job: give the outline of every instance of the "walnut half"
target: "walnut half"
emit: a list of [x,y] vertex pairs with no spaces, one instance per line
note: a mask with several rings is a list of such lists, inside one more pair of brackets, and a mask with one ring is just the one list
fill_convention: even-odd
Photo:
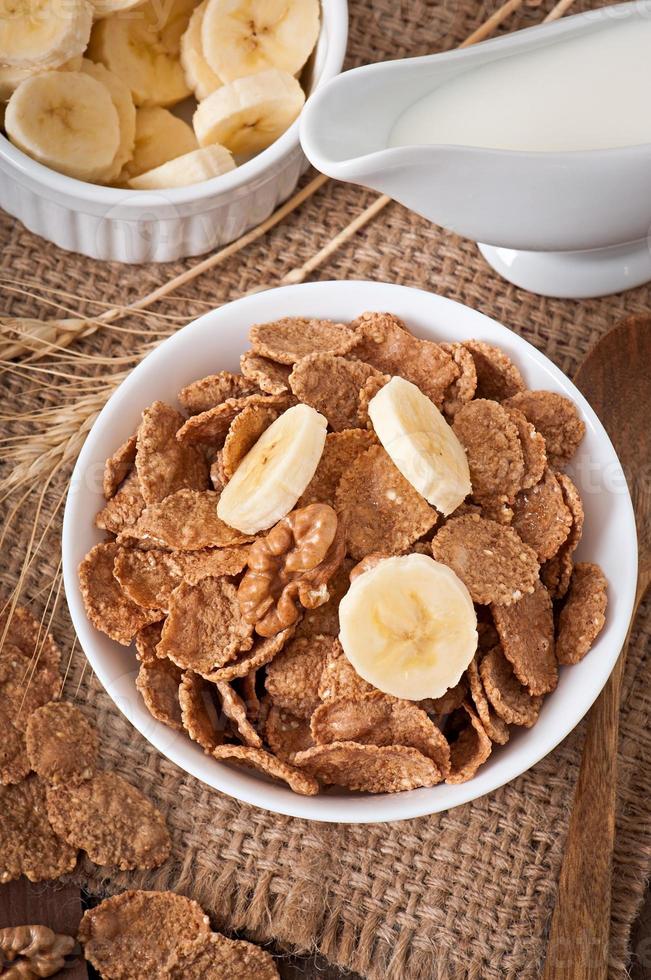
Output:
[[11,927],[0,930],[0,975],[4,978],[28,980],[33,977],[51,977],[65,966],[65,957],[71,953],[75,945],[75,940],[69,935],[57,934],[47,927],[40,925],[27,925],[16,927]]
[[261,636],[270,637],[294,624],[300,616],[299,604],[305,608],[315,608],[327,602],[329,597],[327,583],[342,562],[345,554],[345,538],[342,526],[334,509],[327,504],[317,503],[293,511],[274,526],[265,537],[257,540],[249,549],[248,568],[238,588],[238,599],[242,613],[247,622],[255,624],[255,630]]

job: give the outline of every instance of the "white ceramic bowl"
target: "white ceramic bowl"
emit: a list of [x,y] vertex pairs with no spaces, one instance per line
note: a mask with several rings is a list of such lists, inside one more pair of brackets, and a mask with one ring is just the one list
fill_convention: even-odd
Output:
[[[34,161],[0,134],[0,207],[21,221],[29,230],[64,248],[98,259],[129,263],[164,262],[202,253],[233,240],[268,217],[277,206],[291,195],[308,164],[299,144],[299,119],[276,141],[256,157],[223,176],[187,187],[160,191],[131,191],[86,183],[58,173]],[[347,0],[321,0],[322,22],[319,39],[305,76],[308,95],[341,70],[346,50],[348,23]]]
[[[63,565],[66,594],[74,626],[90,664],[121,711],[154,746],[183,769],[221,792],[275,812],[323,821],[376,822],[408,818],[444,810],[476,798],[512,780],[547,754],[574,728],[596,698],[613,667],[625,637],[633,605],[637,567],[635,522],[623,473],[608,435],[583,397],[562,372],[523,339],[483,314],[431,293],[396,285],[359,281],[309,283],[270,290],[227,304],[188,325],[146,357],[112,396],[90,432],[73,473],[63,526]],[[507,746],[497,748],[475,778],[462,785],[441,785],[393,795],[361,795],[334,789],[316,797],[302,797],[251,772],[213,760],[186,736],[172,731],[150,717],[135,687],[136,663],[133,650],[118,645],[92,627],[85,616],[76,573],[79,561],[102,536],[93,526],[94,515],[103,504],[101,481],[104,459],[136,429],[142,409],[157,398],[176,404],[176,391],[189,382],[219,369],[237,370],[251,324],[288,315],[348,321],[366,310],[390,310],[402,317],[417,334],[427,338],[453,341],[475,337],[498,345],[514,358],[531,388],[545,388],[565,394],[576,403],[587,426],[586,436],[570,470],[582,493],[586,515],[584,535],[578,553],[581,558],[599,562],[610,582],[607,623],[593,649],[579,665],[562,668],[557,690],[545,699],[538,723],[531,730],[517,729]]]

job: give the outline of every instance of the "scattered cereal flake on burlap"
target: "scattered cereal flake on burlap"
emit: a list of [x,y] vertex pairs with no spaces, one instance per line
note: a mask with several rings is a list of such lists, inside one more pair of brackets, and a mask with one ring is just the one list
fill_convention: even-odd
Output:
[[359,424],[371,430],[373,428],[368,411],[369,404],[375,396],[391,379],[391,375],[378,372],[374,375],[369,376],[360,389],[359,394],[359,403],[358,408]]
[[437,698],[427,698],[415,703],[421,708],[429,714],[437,716],[447,715],[459,708],[462,704],[468,693],[468,682],[465,675],[462,675],[458,683],[453,687],[448,689],[444,694]]
[[517,428],[506,411],[499,403],[485,399],[475,399],[460,409],[454,418],[453,431],[467,452],[473,497],[478,500],[512,501],[521,488],[524,474],[524,459]]
[[261,390],[269,394],[281,394],[289,392],[289,383],[290,367],[256,354],[249,350],[240,356],[240,365],[243,375],[258,386]]
[[450,744],[451,764],[451,770],[445,781],[449,784],[457,784],[466,782],[474,776],[479,768],[490,756],[492,749],[492,743],[479,718],[466,701],[461,708],[467,714],[467,720],[454,741]]
[[412,702],[395,698],[378,691],[374,691],[357,697],[331,699],[317,707],[311,717],[310,727],[313,739],[317,745],[343,741],[380,746],[411,746],[434,761],[444,777],[450,770],[450,752],[446,739],[424,710]]
[[506,407],[506,411],[513,422],[517,430],[523,454],[524,464],[524,474],[522,480],[522,489],[527,489],[535,485],[542,477],[546,467],[547,461],[546,449],[544,437],[538,432],[521,411],[513,407]]
[[574,455],[585,433],[585,424],[579,416],[577,408],[571,400],[555,392],[543,390],[531,391],[527,390],[514,395],[505,403],[505,407],[513,407],[519,409],[545,440],[548,463],[552,466],[559,468],[564,467]]
[[242,571],[246,564],[248,548],[236,548],[203,549],[198,551],[172,553],[154,549],[148,551],[121,548],[115,560],[114,574],[126,594],[139,605],[148,608],[168,609],[171,592],[183,581],[193,585],[209,575],[235,575]]
[[404,550],[437,523],[437,513],[398,471],[382,446],[372,446],[355,460],[342,476],[335,497],[336,510],[342,517],[346,530],[347,550],[352,557],[358,560],[373,552],[388,551],[394,554]]
[[282,760],[291,763],[295,754],[306,750],[314,745],[311,732],[309,719],[297,717],[287,710],[276,705],[271,704],[263,727],[265,739],[273,753]]
[[344,653],[339,641],[335,640],[332,648],[328,651],[318,684],[318,696],[321,701],[344,698],[351,699],[361,698],[366,694],[376,690],[372,685],[359,676]]
[[140,693],[147,708],[153,717],[164,724],[178,731],[183,731],[179,698],[179,688],[182,677],[182,670],[169,659],[157,657],[153,660],[141,663],[136,681],[136,686]]
[[434,786],[442,780],[441,771],[435,763],[416,749],[405,746],[382,746],[368,745],[352,742],[335,742],[323,745],[318,745],[297,754],[294,759],[295,764],[325,784],[332,784],[349,789],[373,793],[387,793],[411,790],[416,788]]
[[258,639],[252,649],[241,655],[234,661],[215,671],[210,675],[210,679],[216,681],[229,681],[245,676],[252,670],[256,670],[272,661],[294,634],[294,628],[290,626],[271,637]]
[[258,392],[258,387],[255,382],[239,374],[234,374],[228,371],[223,371],[190,383],[179,392],[178,399],[183,408],[191,415],[199,414],[206,411],[231,399],[239,399]]
[[315,353],[306,356],[295,364],[289,379],[291,390],[300,401],[310,406],[325,416],[331,429],[336,432],[352,429],[362,424],[359,412],[359,402],[360,390],[370,377],[381,378],[382,374],[375,368],[359,360],[340,357],[325,353]]
[[47,812],[45,783],[34,773],[16,784],[0,787],[0,885],[25,875],[32,882],[56,879],[73,870],[77,859],[77,849],[69,846],[56,835],[49,821]]
[[209,936],[211,932],[209,919],[197,902],[171,892],[127,891],[106,900],[85,912],[80,924],[78,938],[84,949],[85,958],[106,978],[113,980],[141,980],[168,976],[167,964],[182,942]]
[[5,785],[17,783],[24,779],[30,771],[31,767],[26,749],[25,736],[13,723],[9,714],[0,706],[0,784]]
[[520,371],[504,351],[499,348],[484,342],[476,340],[464,341],[464,346],[471,352],[475,364],[477,380],[476,397],[494,400],[500,402],[524,390],[525,384]]
[[156,868],[166,860],[170,853],[171,843],[164,817],[141,792],[114,772],[100,772],[91,779],[77,784],[50,786],[47,791],[47,813],[55,833],[76,848],[83,849],[95,864],[127,870]]
[[123,645],[129,646],[137,632],[150,623],[155,622],[163,617],[162,610],[144,609],[132,601],[123,591],[119,583],[113,574],[113,565],[119,549],[115,543],[109,542],[95,545],[79,565],[79,578],[81,591],[87,616],[92,625]]
[[240,652],[250,650],[253,644],[253,626],[245,621],[241,613],[235,586],[224,577],[207,576],[193,586],[183,582],[175,589],[170,598],[169,613],[163,628],[161,641],[157,649],[158,656],[168,657],[183,669],[190,669],[209,678],[215,670],[234,660]]
[[217,516],[218,492],[210,491],[179,490],[159,503],[150,505],[145,509],[135,525],[119,536],[119,544],[161,547],[182,551],[195,551],[212,547],[219,548],[241,544],[251,539],[221,521]]
[[340,432],[327,434],[323,452],[315,473],[296,506],[301,507],[317,502],[324,503],[334,506],[336,489],[344,473],[349,470],[358,457],[377,442],[375,435],[367,430],[357,428]]
[[8,603],[3,603],[4,611],[0,613],[0,636],[4,636],[3,645],[9,644],[17,648],[20,653],[31,661],[32,669],[37,661],[39,671],[48,670],[58,673],[61,661],[61,653],[57,644],[45,627],[26,607],[16,606],[12,612]]
[[471,697],[482,724],[491,741],[497,744],[506,744],[509,738],[509,729],[506,723],[492,708],[487,698],[479,672],[478,661],[475,657],[468,666],[467,673]]
[[133,468],[136,456],[136,435],[133,435],[120,446],[111,457],[106,460],[103,477],[103,490],[105,498],[109,501],[116,493],[120,485]]
[[279,412],[274,409],[256,405],[249,405],[236,416],[231,423],[220,456],[220,463],[221,475],[226,482],[231,479],[242,460],[270,425],[278,418]]
[[309,717],[320,702],[318,690],[320,677],[327,658],[337,646],[338,642],[334,636],[316,635],[311,637],[300,637],[293,640],[285,648],[268,666],[265,681],[265,686],[274,703],[300,717]]
[[389,313],[363,313],[352,325],[360,338],[352,351],[353,356],[371,365],[384,374],[401,376],[414,384],[440,408],[446,392],[461,373],[452,357],[441,345],[428,340],[421,340],[406,331],[396,317]]
[[162,620],[156,623],[148,625],[138,632],[135,637],[136,653],[137,659],[142,662],[147,663],[156,658],[156,648],[161,639],[163,623],[165,621]]
[[531,488],[521,492],[513,504],[513,526],[524,542],[533,548],[541,562],[553,557],[567,539],[573,523],[572,514],[565,502],[561,486],[553,470],[547,468],[540,482]]
[[246,704],[228,682],[217,682],[216,686],[221,699],[221,705],[223,713],[232,723],[237,734],[244,745],[261,748],[262,740],[248,718]]
[[498,715],[507,723],[531,728],[537,720],[543,700],[540,695],[534,696],[517,678],[510,663],[504,655],[499,644],[483,658],[479,666],[479,672],[487,698]]
[[558,662],[562,664],[576,664],[587,654],[604,625],[607,602],[607,581],[600,567],[593,563],[576,563],[571,576],[569,591],[559,616],[556,646]]
[[356,332],[349,325],[326,320],[287,317],[273,322],[257,324],[251,327],[250,337],[253,353],[260,355],[282,364],[291,365],[307,355],[318,352],[345,355],[352,349],[357,340]]
[[182,415],[161,401],[157,401],[143,411],[137,437],[136,470],[138,474],[142,494],[147,504],[157,503],[169,495],[183,489],[204,490],[208,488],[209,468],[204,454],[192,446],[180,443],[175,436],[186,420]]
[[263,749],[239,745],[220,745],[211,754],[218,760],[230,761],[242,764],[271,777],[279,779],[288,784],[293,791],[301,795],[313,796],[319,792],[319,786],[315,779],[306,773],[276,757]]
[[195,445],[201,443],[206,443],[213,447],[221,448],[225,442],[231,423],[245,408],[255,406],[277,409],[281,411],[288,406],[288,397],[284,395],[251,394],[245,397],[231,399],[188,419],[177,433],[177,440],[184,445]]
[[442,343],[441,348],[451,355],[459,371],[459,376],[450,385],[445,393],[443,404],[443,411],[448,419],[453,420],[459,410],[466,404],[471,401],[475,394],[477,386],[477,374],[474,360],[469,350],[461,343]]
[[280,980],[280,975],[276,969],[272,955],[249,942],[241,940],[230,940],[216,932],[207,937],[196,940],[181,942],[172,955],[165,975],[171,980]]
[[306,610],[298,625],[296,632],[296,636],[313,636],[317,634],[323,634],[331,636],[338,636],[340,627],[338,611],[340,603],[350,586],[349,574],[354,564],[353,559],[344,559],[343,563],[328,583],[328,590],[330,598],[323,605],[311,610]]
[[449,566],[466,585],[474,602],[486,605],[492,603],[508,605],[519,600],[523,595],[533,592],[540,571],[535,551],[525,544],[512,528],[475,515],[468,515],[447,521],[432,540],[432,552],[435,559]]
[[543,584],[537,580],[533,593],[522,597],[519,601],[509,606],[492,606],[491,610],[505,656],[511,663],[516,676],[534,695],[545,694],[555,689],[558,679],[557,663],[554,648],[554,622],[551,598]]
[[91,778],[96,770],[98,751],[98,736],[95,728],[78,708],[68,702],[51,702],[34,711],[29,718],[26,731],[26,744],[31,768],[49,783],[73,782]]
[[133,470],[127,477],[116,493],[98,513],[95,518],[95,526],[100,529],[116,535],[136,524],[145,507],[145,503],[137,473]]
[[33,711],[59,696],[60,678],[57,659],[55,668],[49,660],[45,646],[37,655],[25,656],[17,646],[6,642],[0,651],[0,704],[9,716],[14,727],[23,733]]
[[222,713],[216,695],[216,687],[192,671],[185,671],[179,690],[179,696],[183,727],[190,737],[200,745],[206,752],[210,753],[225,740],[226,719]]

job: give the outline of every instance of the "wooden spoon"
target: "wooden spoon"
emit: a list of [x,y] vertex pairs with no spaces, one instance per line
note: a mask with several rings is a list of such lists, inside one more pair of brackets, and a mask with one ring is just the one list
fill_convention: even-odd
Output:
[[[589,714],[581,767],[577,784],[542,980],[607,980],[608,970],[612,861],[615,833],[616,775],[620,690],[631,629],[613,672]],[[576,374],[575,381],[601,420],[614,445],[626,475],[636,515],[639,552],[638,584],[632,622],[651,580],[651,427],[648,420],[651,407],[651,317],[628,317],[604,336],[588,355]]]

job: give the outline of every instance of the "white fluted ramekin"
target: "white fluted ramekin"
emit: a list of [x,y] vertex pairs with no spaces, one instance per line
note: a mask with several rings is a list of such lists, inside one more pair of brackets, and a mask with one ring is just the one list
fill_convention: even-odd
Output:
[[[214,179],[186,187],[157,191],[131,191],[86,183],[58,173],[34,161],[0,134],[0,207],[23,223],[29,230],[63,248],[95,258],[130,263],[165,262],[202,253],[233,240],[269,216],[278,205],[290,196],[307,164],[299,143],[299,119],[275,142],[256,157],[232,171]],[[313,60],[307,94],[337,74],[342,68],[347,41],[348,15],[346,0],[322,0],[322,25]]]

